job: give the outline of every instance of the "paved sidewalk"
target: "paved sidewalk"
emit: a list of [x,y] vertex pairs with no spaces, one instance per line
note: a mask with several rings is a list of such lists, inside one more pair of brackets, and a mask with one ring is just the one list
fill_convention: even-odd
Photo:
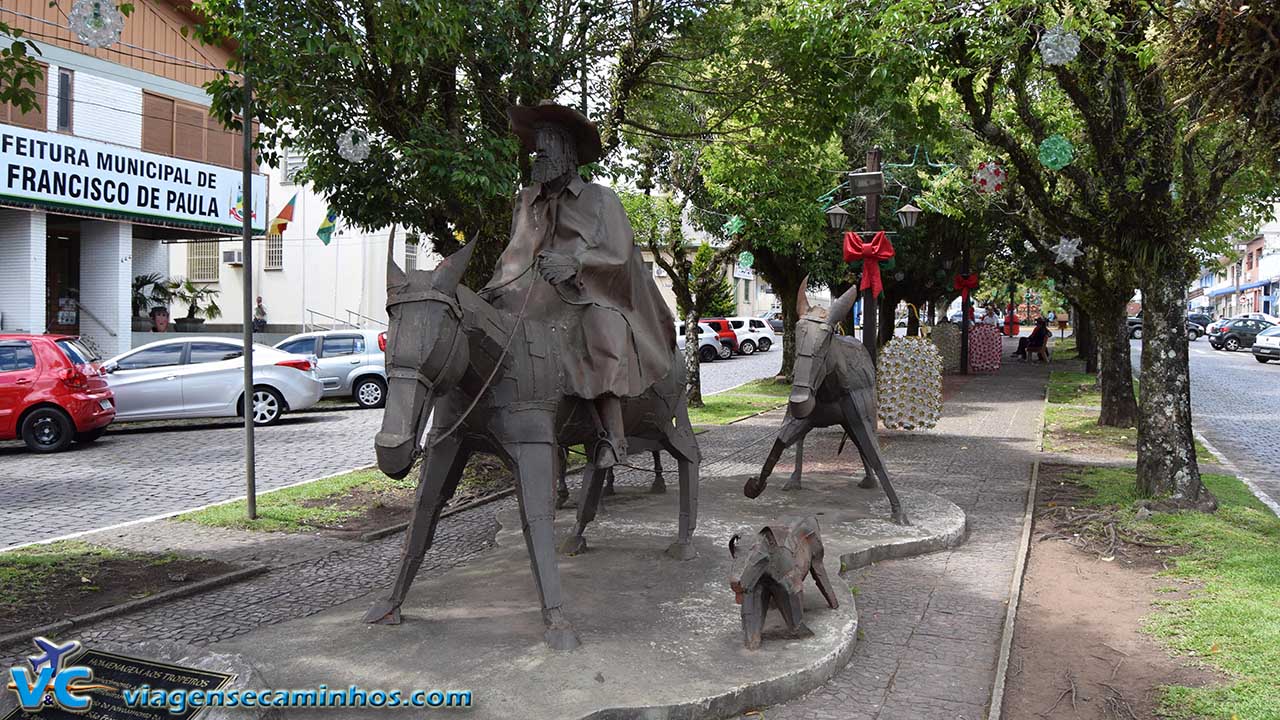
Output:
[[[939,493],[969,512],[969,541],[956,551],[872,566],[849,577],[857,592],[861,635],[854,659],[833,681],[805,697],[765,711],[765,718],[837,718],[841,720],[917,718],[980,718],[988,700],[1040,419],[1046,368],[1013,363],[994,376],[948,377],[943,421],[937,429],[922,433],[887,432],[881,436],[890,471],[898,485]],[[125,645],[164,639],[201,646],[244,634],[260,626],[307,616],[390,585],[398,565],[401,537],[366,543],[305,536],[259,535],[165,521],[92,535],[86,540],[139,549],[186,550],[229,561],[266,563],[274,568],[270,573],[238,584],[90,626],[72,634],[89,645],[99,641]],[[705,476],[757,473],[783,415],[777,411],[700,434]],[[495,514],[515,501],[508,499],[442,519],[436,542],[420,570],[419,584],[465,562],[482,559],[496,531]],[[806,451],[806,468],[834,470],[861,477],[861,468],[851,448],[835,459],[838,431],[812,432]],[[648,473],[624,470],[617,479],[624,492],[637,492],[652,480]],[[778,492],[790,469],[790,452],[776,470],[769,493]],[[11,663],[30,649],[21,645],[0,648],[0,665]],[[631,463],[647,468],[648,457],[632,456]],[[675,483],[674,465],[667,461],[668,484]]]
[[[870,566],[848,577],[856,591],[862,636],[850,663],[833,680],[808,695],[765,711],[766,720],[812,719],[817,720],[976,720],[986,717],[1033,463],[1038,444],[1047,371],[1044,365],[1013,363],[993,376],[948,377],[943,417],[938,427],[926,433],[889,433],[882,438],[891,471],[901,486],[930,490],[956,503],[968,513],[969,539],[956,550]],[[827,432],[806,458],[831,457],[840,434]]]

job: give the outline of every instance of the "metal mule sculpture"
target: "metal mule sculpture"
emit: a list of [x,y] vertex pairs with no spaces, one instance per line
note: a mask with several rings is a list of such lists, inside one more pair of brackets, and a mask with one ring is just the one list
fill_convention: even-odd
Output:
[[866,472],[859,487],[874,488],[878,479],[890,503],[894,523],[909,524],[884,465],[876,436],[876,379],[874,365],[863,344],[851,336],[839,335],[834,331],[839,320],[850,315],[859,287],[853,286],[826,308],[809,306],[805,292],[807,278],[798,291],[794,379],[784,420],[759,476],[748,480],[744,487],[744,495],[756,499],[764,490],[770,476],[784,449],[798,443],[795,469],[785,489],[800,489],[804,438],[813,427],[841,426],[857,448]]
[[829,607],[836,610],[839,604],[824,565],[824,550],[816,517],[810,516],[791,523],[766,526],[757,533],[748,547],[743,542],[749,540],[749,535],[736,534],[729,540],[729,549],[734,563],[730,583],[741,610],[745,646],[749,649],[760,648],[765,618],[770,607],[778,608],[790,634],[799,634],[808,632],[803,623],[803,584],[807,575],[811,575]]

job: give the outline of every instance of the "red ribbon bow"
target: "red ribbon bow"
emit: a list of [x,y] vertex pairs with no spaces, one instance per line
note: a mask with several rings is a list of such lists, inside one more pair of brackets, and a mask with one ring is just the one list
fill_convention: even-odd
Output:
[[848,232],[844,234],[843,257],[845,262],[863,260],[860,286],[860,290],[872,289],[873,297],[877,297],[883,290],[879,266],[879,262],[893,258],[895,251],[884,231],[879,231],[869,241],[864,242],[856,232]]
[[959,274],[955,275],[953,283],[953,288],[962,292],[962,300],[967,301],[972,290],[976,290],[979,284],[979,276],[974,272],[969,274]]

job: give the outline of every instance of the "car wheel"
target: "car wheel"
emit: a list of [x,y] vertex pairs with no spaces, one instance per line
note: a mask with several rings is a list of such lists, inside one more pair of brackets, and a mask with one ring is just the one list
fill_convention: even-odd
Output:
[[76,433],[74,437],[76,442],[84,444],[92,443],[102,436],[106,431],[106,426],[90,430]]
[[767,338],[762,338],[759,343],[759,348],[758,348],[760,352],[767,352],[771,349],[772,341]]
[[1255,360],[1260,363],[1266,364],[1268,361],[1270,359],[1259,355],[1255,355]]
[[[275,389],[267,387],[259,387],[254,389],[253,402],[251,409],[254,425],[262,427],[269,426],[278,422],[284,411],[284,402],[282,396]],[[242,416],[244,411],[242,406],[241,410]]]
[[353,396],[358,405],[367,409],[381,408],[385,405],[386,397],[386,385],[381,379],[374,377],[367,377],[358,380],[353,391]]
[[1189,331],[1189,341],[1194,342],[1200,338],[1201,334],[1199,331],[1193,329]]
[[744,340],[739,346],[739,352],[743,355],[752,355],[756,350],[756,346],[754,342],[749,340]]
[[729,359],[732,355],[733,351],[729,346],[725,345],[721,345],[719,351],[719,355],[718,355],[720,359]]
[[1241,346],[1240,341],[1234,337],[1228,337],[1223,344],[1226,350],[1233,352],[1237,351]]
[[1142,339],[1142,327],[1133,327],[1130,331],[1129,336],[1133,339]]
[[699,358],[702,363],[711,363],[719,357],[717,353],[712,347],[704,346],[699,349]]
[[29,449],[38,453],[49,453],[61,451],[67,448],[74,438],[74,428],[70,419],[62,410],[50,407],[42,407],[32,411],[24,418],[21,427],[21,437]]

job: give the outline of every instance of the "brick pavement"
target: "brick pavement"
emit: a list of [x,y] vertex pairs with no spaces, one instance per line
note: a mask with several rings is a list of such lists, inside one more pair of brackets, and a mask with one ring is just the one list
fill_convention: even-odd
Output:
[[[806,696],[767,711],[767,718],[879,718],[978,718],[988,699],[1019,527],[1039,425],[1045,373],[1043,366],[1011,365],[994,377],[950,378],[943,422],[933,431],[915,434],[889,432],[882,438],[890,469],[899,484],[933,491],[957,503],[969,513],[969,541],[958,550],[873,566],[848,577],[858,593],[861,635],[853,661],[833,681]],[[81,641],[127,645],[162,639],[203,646],[246,633],[257,627],[309,615],[388,586],[398,565],[400,537],[368,543],[271,537],[255,545],[254,537],[232,531],[210,531],[167,521],[103,534],[97,538],[136,548],[196,547],[224,559],[262,561],[277,566],[270,573],[238,584],[90,626],[75,634]],[[735,475],[757,472],[782,413],[775,412],[700,435],[706,475]],[[511,498],[442,520],[436,543],[421,569],[421,582],[481,556],[492,543],[496,513],[514,502]],[[839,433],[828,431],[812,433],[806,464],[815,470],[825,467],[862,475],[849,451],[832,463]],[[618,484],[639,487],[650,482],[646,473],[622,472]],[[25,646],[0,647],[0,666],[29,651]],[[780,481],[788,471],[789,453],[774,475]],[[647,466],[647,458],[635,456],[635,465]]]

